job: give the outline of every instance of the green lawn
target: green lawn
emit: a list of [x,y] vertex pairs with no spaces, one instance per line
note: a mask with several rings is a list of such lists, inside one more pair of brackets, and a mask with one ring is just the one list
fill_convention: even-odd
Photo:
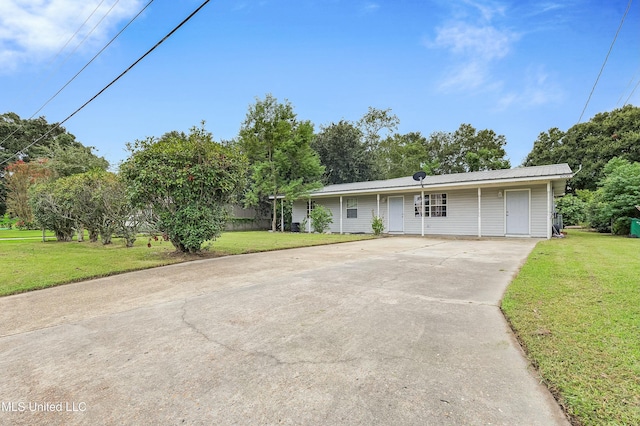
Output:
[[640,425],[640,240],[572,230],[565,239],[556,239],[539,243],[506,293],[502,303],[502,308],[532,361],[536,365],[544,380],[576,423],[586,425]]
[[[42,230],[26,230],[12,229],[10,230],[0,230],[0,239],[7,238],[28,238],[32,239],[42,238]],[[46,231],[45,235],[47,238],[51,237],[55,238],[55,234],[50,231]]]
[[244,232],[233,232],[225,233],[212,244],[210,250],[200,255],[188,255],[176,254],[171,243],[162,241],[151,241],[151,248],[147,247],[147,238],[139,237],[134,247],[127,249],[119,239],[114,239],[113,244],[104,247],[101,243],[77,242],[61,243],[54,240],[44,243],[40,240],[1,240],[8,233],[17,231],[0,231],[0,296],[53,286],[60,284],[136,270],[209,257],[327,244],[372,238],[366,235],[337,235],[294,233]]

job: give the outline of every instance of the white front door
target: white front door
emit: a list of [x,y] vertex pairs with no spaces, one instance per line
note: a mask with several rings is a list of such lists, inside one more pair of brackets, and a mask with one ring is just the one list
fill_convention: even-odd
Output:
[[388,232],[392,233],[396,232],[400,232],[400,233],[404,231],[403,220],[403,211],[404,197],[400,196],[390,197],[389,196],[388,201],[389,219]]
[[529,190],[510,190],[505,192],[505,196],[506,200],[505,205],[506,235],[530,235],[529,224],[529,199],[530,195]]

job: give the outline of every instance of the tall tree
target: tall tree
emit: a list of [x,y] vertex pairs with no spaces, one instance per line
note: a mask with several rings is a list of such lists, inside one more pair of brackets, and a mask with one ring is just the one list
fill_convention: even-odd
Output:
[[4,214],[6,207],[6,188],[4,178],[5,167],[14,162],[20,160],[26,162],[39,158],[48,157],[53,147],[69,147],[86,149],[80,142],[76,141],[75,136],[56,123],[48,123],[44,117],[32,119],[23,119],[13,112],[0,114],[0,214]]
[[388,137],[381,142],[379,147],[380,153],[379,169],[382,178],[388,179],[407,176],[417,171],[422,170],[429,174],[433,174],[433,170],[438,167],[437,162],[427,150],[427,139],[418,132],[412,132],[402,135],[397,133],[392,136]]
[[431,159],[432,170],[433,174],[444,174],[469,172],[510,168],[510,162],[506,157],[506,138],[502,135],[497,135],[493,130],[487,129],[479,131],[469,124],[463,124],[454,132],[436,132],[430,135],[426,144],[427,158]]
[[44,157],[48,158],[47,166],[53,171],[56,177],[65,177],[90,171],[95,169],[104,171],[109,168],[109,164],[107,160],[102,157],[97,156],[93,151],[94,147],[88,147],[81,145],[62,145],[56,142],[44,149]]
[[533,148],[522,165],[529,166],[566,162],[574,171],[581,169],[568,183],[569,188],[573,190],[586,189],[595,190],[603,176],[604,168],[608,161],[615,157],[634,162],[640,161],[640,107],[628,105],[619,109],[597,114],[587,122],[574,125],[564,133],[556,128],[541,134],[534,143]]
[[342,120],[337,123],[332,123],[327,126],[323,126],[312,142],[312,148],[318,153],[321,163],[326,169],[322,180],[327,184],[335,184],[366,181],[375,179],[373,158],[368,151],[361,130],[349,121]]
[[385,179],[384,171],[386,167],[387,160],[384,156],[384,152],[380,149],[382,141],[393,134],[397,129],[400,122],[399,118],[391,112],[390,108],[383,110],[372,107],[369,107],[367,112],[358,120],[357,125],[362,132],[364,137],[364,143],[367,149],[369,155],[374,165],[373,175],[375,179]]
[[239,146],[248,159],[250,166],[250,182],[246,197],[247,204],[256,205],[272,196],[273,200],[272,230],[276,231],[277,221],[277,197],[283,195],[286,200],[292,200],[320,186],[320,180],[324,171],[317,154],[310,146],[313,136],[313,125],[308,121],[298,121],[291,105],[288,101],[281,103],[269,93],[264,100],[257,99],[255,104],[251,105],[241,128],[239,136]]

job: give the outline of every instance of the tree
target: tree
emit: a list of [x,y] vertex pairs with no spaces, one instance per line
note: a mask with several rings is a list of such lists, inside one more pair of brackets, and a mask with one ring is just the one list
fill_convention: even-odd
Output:
[[556,201],[556,209],[562,216],[562,221],[564,225],[577,225],[586,221],[586,209],[587,203],[577,196],[572,194],[567,194]]
[[[364,137],[364,145],[366,146],[367,154],[371,159],[374,166],[373,175],[373,179],[385,179],[384,172],[386,170],[387,160],[384,155],[384,151],[380,149],[381,142],[396,131],[400,122],[399,118],[394,114],[392,114],[390,108],[382,110],[373,107],[369,107],[367,112],[363,116],[357,123],[358,128],[360,129]],[[384,129],[386,134],[381,133]]]
[[257,99],[255,104],[250,106],[239,135],[239,146],[248,159],[250,166],[250,183],[245,198],[246,204],[255,206],[267,200],[269,196],[273,197],[272,231],[275,231],[277,226],[277,197],[283,194],[285,201],[291,201],[308,192],[321,186],[320,180],[324,171],[317,154],[310,146],[313,136],[313,125],[308,121],[298,121],[291,105],[288,101],[280,103],[269,93],[264,100]]
[[367,147],[372,152],[376,152],[379,144],[382,139],[381,131],[386,128],[387,134],[393,133],[397,128],[400,122],[399,118],[394,114],[391,113],[391,109],[381,110],[373,107],[369,107],[368,110],[358,122],[357,124],[364,135]]
[[337,123],[332,123],[326,127],[322,127],[319,133],[315,135],[311,146],[318,154],[321,163],[326,169],[322,180],[327,184],[336,184],[374,180],[375,179],[373,158],[368,151],[361,130],[349,121],[342,120]]
[[428,147],[431,156],[435,157],[438,167],[433,171],[437,174],[459,173],[510,168],[510,163],[506,156],[506,138],[502,135],[498,135],[492,130],[487,129],[478,131],[469,124],[462,124],[454,133],[436,133],[429,138]]
[[68,191],[65,182],[54,181],[50,181],[46,183],[33,186],[29,192],[29,200],[34,216],[35,220],[42,228],[51,230],[55,233],[57,241],[71,241],[75,230],[77,226],[77,220],[73,210],[74,203],[70,199]]
[[86,147],[82,145],[70,145],[64,146],[56,142],[50,146],[45,148],[44,156],[49,159],[47,166],[52,170],[56,177],[64,177],[87,172],[94,169],[106,171],[109,167],[109,162],[102,157],[99,157],[93,153],[93,147]]
[[416,132],[403,135],[396,134],[388,138],[381,144],[381,153],[383,176],[387,178],[406,176],[413,172],[421,169],[430,174],[438,175],[510,168],[510,163],[506,156],[506,138],[502,135],[498,135],[492,130],[487,129],[478,131],[472,126],[468,124],[463,124],[454,132],[434,132],[427,138]]
[[398,134],[388,137],[380,143],[379,148],[380,152],[378,165],[381,179],[388,179],[407,176],[422,169],[428,174],[433,174],[433,170],[438,167],[437,162],[434,161],[427,149],[427,139],[418,132],[412,132],[404,135]]
[[47,166],[47,160],[27,162],[20,160],[9,165],[5,170],[5,183],[7,191],[7,196],[6,200],[7,210],[11,216],[16,217],[24,223],[28,227],[35,221],[29,203],[29,188],[39,183],[46,181],[51,177],[51,173]]
[[16,114],[12,112],[0,114],[0,214],[4,214],[5,210],[6,191],[4,177],[4,167],[13,162],[20,160],[27,163],[35,159],[46,157],[51,148],[55,146],[84,148],[82,144],[76,140],[75,136],[56,123],[48,123],[44,117],[32,119],[22,119]]
[[82,241],[83,228],[88,230],[90,242],[96,242],[99,234],[103,244],[110,244],[114,233],[121,235],[124,239],[127,247],[131,247],[135,241],[138,228],[142,218],[142,212],[132,206],[128,197],[125,185],[117,175],[97,168],[90,171],[58,179],[53,186],[63,188],[62,195],[64,202],[70,205],[70,213],[76,222],[75,227],[78,231],[78,240]]
[[551,129],[545,133],[541,133],[523,164],[529,166],[559,163],[567,163],[574,171],[581,170],[567,183],[570,190],[586,189],[595,190],[602,179],[604,168],[608,161],[615,157],[634,162],[640,161],[640,108],[631,105],[627,105],[619,109],[597,114],[587,122],[576,124],[564,133],[556,128]]
[[640,213],[635,206],[640,205],[640,162],[632,163],[625,159],[613,158],[603,168],[603,177],[599,183],[599,188],[593,192],[593,196],[587,205],[586,211],[590,226],[601,232],[611,231],[620,234],[629,234],[630,218],[640,217]]
[[149,138],[128,145],[131,155],[119,168],[134,207],[142,211],[149,211],[149,223],[159,231],[165,233],[176,249],[182,252],[199,252],[203,242],[218,237],[224,229],[228,216],[227,206],[232,202],[243,186],[246,161],[236,149],[214,142],[211,134],[204,129],[204,122],[202,127],[191,129],[188,135],[176,132],[167,133],[159,139]]

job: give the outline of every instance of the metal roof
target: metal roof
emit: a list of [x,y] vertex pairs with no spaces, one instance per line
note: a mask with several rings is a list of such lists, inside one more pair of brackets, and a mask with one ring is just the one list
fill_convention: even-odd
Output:
[[[573,176],[572,171],[567,163],[559,164],[496,170],[428,176],[421,182],[426,191],[431,187],[455,187],[471,185],[492,185],[504,183],[526,182],[540,180],[566,180]],[[385,180],[329,185],[311,193],[310,196],[380,192],[391,192],[399,190],[416,190],[421,188],[421,183],[414,180],[412,176]]]

